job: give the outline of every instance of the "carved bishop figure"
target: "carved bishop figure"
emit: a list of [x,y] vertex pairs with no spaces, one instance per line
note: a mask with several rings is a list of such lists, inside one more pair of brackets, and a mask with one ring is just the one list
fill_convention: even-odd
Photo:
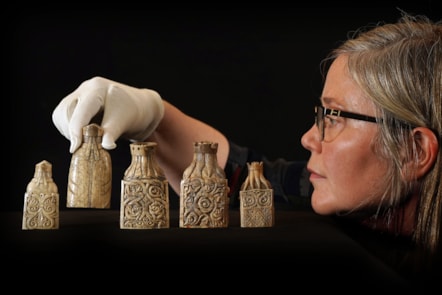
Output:
[[52,164],[45,160],[35,165],[35,169],[34,176],[27,186],[24,203],[23,211],[22,228],[23,230],[46,229],[59,229],[59,196],[58,189],[52,178]]

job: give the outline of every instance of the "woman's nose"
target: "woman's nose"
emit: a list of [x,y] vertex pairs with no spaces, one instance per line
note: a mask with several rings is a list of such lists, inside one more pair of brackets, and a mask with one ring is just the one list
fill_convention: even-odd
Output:
[[314,123],[311,128],[305,132],[301,138],[301,143],[304,148],[310,151],[316,150],[321,147],[320,140],[320,136],[319,131],[316,125]]

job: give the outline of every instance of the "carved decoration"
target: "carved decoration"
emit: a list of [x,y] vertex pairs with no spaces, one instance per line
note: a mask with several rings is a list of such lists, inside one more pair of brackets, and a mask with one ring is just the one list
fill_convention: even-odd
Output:
[[247,164],[249,173],[240,190],[240,205],[241,227],[270,227],[274,226],[274,213],[273,190],[269,181],[264,177],[263,170],[263,162],[252,162]]
[[59,228],[59,198],[58,189],[52,178],[52,166],[50,162],[44,160],[35,166],[34,176],[27,186],[24,201],[22,225],[22,230],[30,230],[39,229],[43,230]]
[[130,144],[132,160],[130,165],[125,172],[122,182],[120,210],[120,229],[152,229],[169,228],[169,200],[168,183],[162,170],[156,161],[155,156],[157,145],[155,142],[140,142]]
[[83,127],[83,142],[79,149],[72,155],[69,171],[67,199],[67,207],[76,208],[95,208],[106,209],[110,208],[111,200],[112,170],[110,154],[101,146],[103,131],[101,127],[94,123]]
[[228,209],[229,207],[229,200],[228,195],[229,189],[224,171],[218,164],[217,159],[217,154],[218,144],[212,142],[203,141],[194,143],[194,156],[192,162],[185,170],[181,181],[180,196],[180,227],[185,228],[219,228],[228,227],[229,219]]

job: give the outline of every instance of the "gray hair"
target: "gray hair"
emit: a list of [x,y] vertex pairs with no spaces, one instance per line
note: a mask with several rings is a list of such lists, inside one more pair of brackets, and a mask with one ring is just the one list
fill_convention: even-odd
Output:
[[[442,122],[442,21],[433,22],[424,16],[411,16],[404,13],[399,21],[393,24],[379,24],[374,27],[367,27],[355,32],[354,36],[333,51],[325,61],[330,61],[341,55],[347,55],[349,71],[355,81],[376,106],[377,116],[381,119],[379,132],[375,140],[375,151],[389,163],[388,173],[385,178],[386,189],[383,193],[383,209],[391,213],[414,191],[419,190],[420,196],[416,210],[416,226],[413,236],[415,242],[431,253],[437,252],[441,234],[442,190],[442,154],[441,150]],[[432,169],[422,178],[411,182],[403,180],[404,164],[418,158],[418,147],[409,132],[416,127],[426,127],[432,130],[436,136],[439,144],[436,161]]]

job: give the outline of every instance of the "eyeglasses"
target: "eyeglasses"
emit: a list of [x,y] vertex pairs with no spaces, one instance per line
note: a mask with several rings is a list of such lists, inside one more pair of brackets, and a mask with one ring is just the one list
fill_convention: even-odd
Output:
[[[359,114],[338,110],[326,108],[322,106],[315,106],[315,123],[319,130],[320,134],[321,141],[326,141],[326,142],[334,140],[337,136],[343,129],[345,124],[343,118],[347,118],[359,120],[376,123],[381,120],[374,117],[365,115]],[[325,129],[328,129],[326,134]]]

